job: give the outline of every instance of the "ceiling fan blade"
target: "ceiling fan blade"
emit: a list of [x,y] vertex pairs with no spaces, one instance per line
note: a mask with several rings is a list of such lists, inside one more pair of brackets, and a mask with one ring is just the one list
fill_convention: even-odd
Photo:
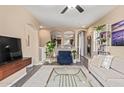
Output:
[[83,12],[84,10],[84,9],[78,5],[75,7],[81,14]]
[[67,11],[68,7],[66,6],[61,13],[62,14],[63,14]]

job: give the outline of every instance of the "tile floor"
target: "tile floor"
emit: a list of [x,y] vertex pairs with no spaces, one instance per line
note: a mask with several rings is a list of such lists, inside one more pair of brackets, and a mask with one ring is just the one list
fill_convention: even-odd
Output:
[[27,75],[25,76],[21,79],[11,86],[12,87],[20,87],[32,76],[41,68],[41,65],[36,65],[38,66],[32,66],[34,67],[27,68]]

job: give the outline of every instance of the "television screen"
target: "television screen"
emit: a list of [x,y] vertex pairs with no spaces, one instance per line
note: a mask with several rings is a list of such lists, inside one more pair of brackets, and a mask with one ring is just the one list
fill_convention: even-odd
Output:
[[124,29],[122,30],[112,32],[112,46],[124,46]]
[[22,58],[22,54],[21,43],[21,39],[8,37],[2,36],[0,36],[0,64],[2,64],[8,62],[12,60],[16,60],[17,59]]

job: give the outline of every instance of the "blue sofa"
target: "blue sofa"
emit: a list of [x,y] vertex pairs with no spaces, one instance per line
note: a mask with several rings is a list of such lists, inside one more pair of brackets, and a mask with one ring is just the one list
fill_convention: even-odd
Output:
[[71,51],[59,51],[58,54],[57,58],[57,62],[62,65],[68,65],[72,63],[73,63],[73,61]]

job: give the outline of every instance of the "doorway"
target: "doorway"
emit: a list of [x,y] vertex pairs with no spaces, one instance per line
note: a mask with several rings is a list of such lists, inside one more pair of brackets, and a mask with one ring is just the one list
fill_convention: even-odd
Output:
[[80,57],[85,55],[85,43],[84,45],[85,41],[85,33],[86,32],[82,31],[78,33],[78,48],[79,60],[80,58]]

